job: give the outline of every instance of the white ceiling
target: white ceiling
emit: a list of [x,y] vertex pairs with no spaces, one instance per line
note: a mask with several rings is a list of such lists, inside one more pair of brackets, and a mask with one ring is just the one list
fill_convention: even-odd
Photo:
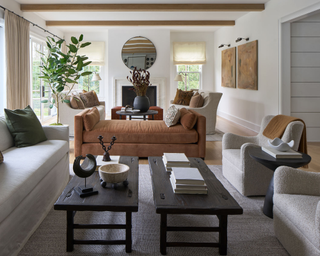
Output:
[[[70,21],[89,20],[93,21],[100,20],[171,20],[236,20],[248,12],[95,12],[62,12],[56,11],[54,12],[36,12],[35,14],[45,20],[64,21]],[[20,4],[127,4],[125,3],[132,4],[262,4],[267,2],[270,0],[134,0],[136,1],[128,0],[48,0],[14,0]],[[217,26],[195,27],[163,27],[149,27],[140,26],[138,27],[115,27],[119,29],[160,29],[167,28],[173,31],[214,31],[221,28]],[[57,26],[56,28],[64,32],[75,32],[79,31],[88,32],[94,32],[108,29],[112,29],[112,27],[98,27],[90,26],[86,27],[68,26]]]

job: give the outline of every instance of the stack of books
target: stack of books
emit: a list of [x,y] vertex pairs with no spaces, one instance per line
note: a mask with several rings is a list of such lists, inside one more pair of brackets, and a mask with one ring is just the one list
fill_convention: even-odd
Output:
[[189,167],[190,168],[178,167],[172,167],[172,171],[170,177],[171,184],[173,189],[173,192],[177,194],[207,194],[207,186],[201,174],[197,168]]
[[163,156],[163,161],[167,172],[171,172],[172,167],[188,167],[190,166],[190,162],[189,160],[184,153],[164,153]]
[[263,151],[267,153],[273,157],[277,159],[294,158],[302,158],[302,154],[299,152],[295,151],[292,149],[291,149],[287,151],[278,151],[277,149],[270,147],[262,147],[262,151]]

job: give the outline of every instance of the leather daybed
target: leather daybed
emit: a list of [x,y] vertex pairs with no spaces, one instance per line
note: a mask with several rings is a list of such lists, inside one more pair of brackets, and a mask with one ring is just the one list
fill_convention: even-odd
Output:
[[116,136],[116,140],[110,151],[110,155],[120,155],[144,157],[153,156],[162,156],[164,152],[179,153],[184,153],[189,157],[199,157],[204,158],[206,149],[206,118],[197,112],[189,110],[197,116],[197,120],[192,129],[186,129],[179,123],[168,128],[163,120],[138,121],[122,120],[99,120],[90,130],[86,130],[84,124],[86,116],[90,110],[85,110],[75,116],[74,121],[75,126],[74,137],[75,156],[90,154],[97,155],[102,155],[104,151],[98,140],[99,135],[103,136],[103,140],[107,148],[111,140],[112,136]]

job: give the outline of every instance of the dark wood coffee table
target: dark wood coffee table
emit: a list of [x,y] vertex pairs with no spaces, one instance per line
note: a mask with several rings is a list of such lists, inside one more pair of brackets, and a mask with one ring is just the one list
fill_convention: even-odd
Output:
[[[82,198],[75,192],[74,188],[80,185],[84,185],[84,179],[74,176],[68,184],[54,205],[54,210],[63,210],[67,211],[67,251],[70,252],[74,250],[74,244],[97,244],[104,245],[121,244],[126,245],[126,252],[131,252],[132,248],[132,212],[138,212],[138,167],[139,161],[138,157],[121,156],[119,162],[130,166],[129,174],[127,179],[129,183],[127,188],[122,185],[120,185],[115,189],[111,187],[103,188],[100,184],[99,175],[98,171],[88,178],[87,179],[87,186],[93,186],[94,190],[98,190],[98,194],[83,198]],[[126,212],[126,224],[74,224],[74,217],[77,211],[101,211]],[[74,229],[124,229],[126,232],[126,236],[125,240],[74,240]]]
[[[207,166],[201,158],[189,158],[192,167],[197,167],[205,180],[208,188],[208,195],[182,195],[174,194],[169,180],[170,174],[166,171],[161,157],[150,157],[148,158],[152,181],[154,202],[156,209],[156,213],[161,214],[160,229],[160,253],[166,255],[166,247],[219,247],[219,252],[222,256],[227,254],[227,221],[228,215],[242,214],[243,210],[235,200],[223,186]],[[219,220],[219,227],[189,227],[167,226],[167,214],[185,214],[208,215],[216,215]],[[215,232],[219,232],[219,243],[174,242],[167,242],[167,231],[188,231]]]

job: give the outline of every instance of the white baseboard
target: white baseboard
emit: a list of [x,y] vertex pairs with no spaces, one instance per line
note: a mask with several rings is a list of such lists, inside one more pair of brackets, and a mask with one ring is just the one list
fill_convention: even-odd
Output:
[[226,113],[218,110],[217,113],[217,115],[225,119],[235,123],[238,125],[242,126],[248,129],[258,133],[260,130],[260,125],[258,125],[243,119],[237,117]]

